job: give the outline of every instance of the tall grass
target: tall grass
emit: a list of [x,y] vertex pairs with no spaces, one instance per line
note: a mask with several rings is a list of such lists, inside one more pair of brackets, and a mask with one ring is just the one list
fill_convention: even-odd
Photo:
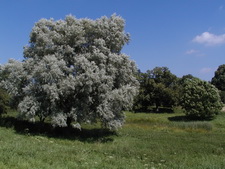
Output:
[[170,125],[176,129],[177,128],[188,131],[211,131],[213,128],[212,124],[208,122],[181,122],[177,123],[172,123],[172,125]]

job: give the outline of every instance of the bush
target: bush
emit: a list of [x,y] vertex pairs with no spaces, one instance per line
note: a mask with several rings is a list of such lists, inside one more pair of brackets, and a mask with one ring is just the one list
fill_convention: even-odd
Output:
[[194,79],[189,79],[185,80],[183,89],[183,93],[181,105],[185,111],[186,115],[192,118],[204,119],[211,118],[217,114],[222,108],[222,104],[219,93],[218,89],[216,87],[205,81],[203,81],[197,78],[192,78]]

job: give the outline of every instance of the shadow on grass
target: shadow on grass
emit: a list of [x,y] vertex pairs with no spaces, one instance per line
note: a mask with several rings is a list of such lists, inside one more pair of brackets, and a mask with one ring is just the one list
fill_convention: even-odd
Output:
[[170,121],[181,122],[187,122],[202,121],[210,121],[214,119],[212,118],[203,118],[189,117],[185,115],[181,115],[183,116],[178,116],[168,117],[169,122]]
[[116,135],[116,132],[110,131],[106,129],[99,129],[101,128],[93,129],[83,129],[81,130],[70,127],[52,127],[52,125],[48,123],[34,122],[36,123],[27,122],[29,121],[20,120],[14,117],[0,117],[0,126],[3,127],[9,128],[13,128],[17,133],[25,135],[38,135],[59,139],[77,140],[90,143],[99,142],[104,143],[108,142],[112,142],[114,140],[110,136]]
[[137,109],[133,111],[136,113],[157,113],[161,114],[166,113],[172,113],[170,114],[174,113],[174,110],[171,108],[159,108],[157,111],[156,108],[152,108],[150,109],[145,110],[147,109]]
[[183,122],[194,121],[192,120],[186,116],[185,115],[183,116],[178,116],[168,117],[168,120],[171,121],[180,122],[178,121]]
[[169,120],[177,123],[172,123],[173,127],[189,131],[199,131],[197,130],[204,131],[212,131],[213,126],[212,125],[212,124],[207,121],[213,120],[209,118],[207,119],[191,118],[184,115],[185,116],[180,116],[168,117],[168,121]]

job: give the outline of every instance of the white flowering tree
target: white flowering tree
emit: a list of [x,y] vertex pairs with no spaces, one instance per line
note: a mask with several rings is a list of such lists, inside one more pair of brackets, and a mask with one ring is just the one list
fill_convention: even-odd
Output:
[[5,88],[14,96],[20,98],[18,109],[23,117],[33,121],[38,117],[43,121],[46,117],[50,117],[54,126],[67,126],[72,124],[79,128],[81,122],[95,122],[100,121],[104,127],[113,130],[123,125],[124,121],[124,115],[123,110],[132,106],[134,96],[136,95],[138,88],[138,83],[134,75],[136,71],[136,64],[126,55],[121,53],[122,48],[129,40],[129,35],[124,32],[125,21],[120,17],[113,14],[111,17],[103,17],[97,20],[83,19],[77,19],[72,16],[68,16],[63,20],[58,21],[43,19],[36,23],[31,32],[29,45],[24,48],[24,60],[21,62],[11,60],[0,69],[1,73],[7,74],[8,79],[3,79],[1,84]]

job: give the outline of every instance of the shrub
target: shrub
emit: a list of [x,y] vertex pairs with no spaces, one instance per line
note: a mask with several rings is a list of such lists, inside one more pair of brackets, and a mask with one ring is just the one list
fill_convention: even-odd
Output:
[[220,111],[222,107],[222,103],[220,97],[218,89],[216,87],[205,81],[203,81],[197,78],[192,78],[194,79],[186,79],[184,83],[182,100],[181,104],[182,106],[185,111],[186,115],[192,118],[197,118],[204,119],[211,118],[216,115]]

